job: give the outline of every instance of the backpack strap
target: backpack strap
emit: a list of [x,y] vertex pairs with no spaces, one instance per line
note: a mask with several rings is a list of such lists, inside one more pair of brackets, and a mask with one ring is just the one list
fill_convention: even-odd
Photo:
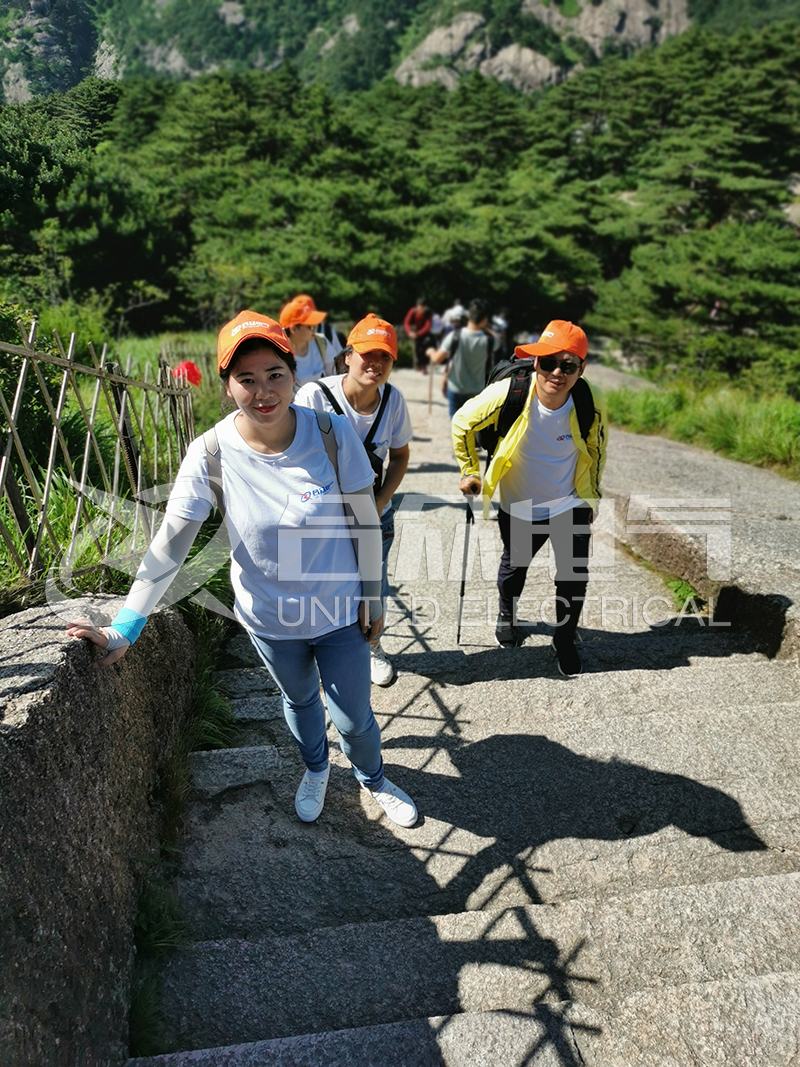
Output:
[[451,335],[455,339],[450,351],[448,363],[452,364],[454,361],[460,345],[460,340],[462,329],[461,327],[456,327],[451,331]]
[[212,427],[203,434],[203,438],[205,446],[210,488],[214,496],[216,506],[224,520],[225,514],[225,509],[222,488],[221,450],[215,427]]
[[495,344],[495,336],[490,332],[484,330],[484,333],[487,338],[487,351],[485,365],[485,382],[487,382],[493,366],[493,356]]
[[590,386],[582,376],[576,382],[571,392],[581,435],[584,441],[587,441],[595,415],[594,399]]
[[338,445],[336,440],[331,417],[330,412],[321,412],[315,410],[314,413],[323,441],[324,446],[328,457],[334,469],[338,483],[339,474],[338,467]]
[[526,402],[530,388],[532,373],[531,365],[526,365],[516,370],[511,377],[509,389],[498,417],[497,432],[500,438],[505,437],[513,424],[522,412]]
[[328,375],[335,373],[334,361],[328,357],[328,352],[329,342],[324,333],[318,330],[314,335],[314,339],[321,357],[323,365],[323,374]]
[[363,443],[365,449],[368,449],[372,442],[388,402],[392,386],[388,383],[386,383],[379,407],[375,418]]
[[326,397],[328,401],[338,415],[344,415],[344,412],[334,394],[332,390],[327,385],[318,380],[315,384],[319,387]]

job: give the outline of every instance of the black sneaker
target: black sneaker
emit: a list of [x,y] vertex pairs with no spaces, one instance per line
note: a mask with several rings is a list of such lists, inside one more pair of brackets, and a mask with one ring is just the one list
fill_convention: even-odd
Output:
[[560,674],[566,677],[576,676],[582,674],[582,664],[573,639],[569,638],[556,644],[555,639],[552,640],[551,644]]
[[516,647],[522,643],[520,639],[517,631],[512,624],[512,617],[501,613],[497,616],[495,635],[496,642],[500,647],[507,648],[511,648]]

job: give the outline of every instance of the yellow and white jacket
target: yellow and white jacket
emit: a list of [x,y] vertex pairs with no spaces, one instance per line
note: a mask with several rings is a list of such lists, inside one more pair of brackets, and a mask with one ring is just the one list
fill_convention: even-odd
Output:
[[[480,468],[475,439],[476,433],[488,426],[496,425],[513,378],[505,378],[492,383],[458,410],[451,421],[454,450],[463,477],[471,476],[480,477]],[[574,406],[570,413],[570,428],[578,449],[575,473],[575,488],[578,495],[592,510],[596,509],[601,496],[600,480],[606,457],[606,421],[604,407],[597,390],[593,388],[595,415],[586,442],[581,435]],[[530,408],[535,392],[535,378],[531,378],[531,385],[522,413],[512,425],[506,436],[499,441],[483,481],[484,515],[488,514],[490,501],[499,482],[512,467],[515,453],[528,428],[530,417]]]

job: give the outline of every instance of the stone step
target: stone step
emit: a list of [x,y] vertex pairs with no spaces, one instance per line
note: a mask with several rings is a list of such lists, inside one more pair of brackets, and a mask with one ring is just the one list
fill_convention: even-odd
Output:
[[248,696],[254,693],[278,694],[279,689],[265,666],[245,666],[216,671],[213,676],[213,681],[227,696],[236,699]]
[[[792,663],[771,661],[756,655],[701,651],[690,641],[666,641],[661,649],[655,640],[637,641],[638,634],[628,637],[587,634],[577,645],[585,668],[579,680],[581,685],[602,687],[609,678],[621,681],[623,689],[651,676],[663,676],[659,688],[666,689],[672,675],[678,673],[673,682],[673,694],[680,695],[679,681],[703,670],[726,692],[730,684],[730,671],[743,675],[751,669],[767,682],[774,669],[777,686],[791,671]],[[555,688],[570,689],[578,679],[564,679],[558,674],[550,647],[552,632],[526,640],[524,646],[514,649],[500,649],[493,640],[456,649],[438,647],[432,640],[427,647],[390,632],[381,641],[401,676],[416,675],[452,684],[468,685],[496,680],[500,682],[533,681]]]
[[268,780],[276,773],[280,759],[277,749],[269,744],[255,747],[220,749],[190,753],[190,763],[192,787],[197,797],[210,798],[232,789]]
[[[391,714],[432,684],[452,688],[470,686],[471,704],[492,716],[507,705],[538,709],[560,717],[566,714],[593,714],[602,718],[682,705],[716,712],[722,702],[728,707],[755,704],[800,702],[800,677],[795,665],[748,657],[705,659],[662,670],[647,669],[640,665],[594,673],[567,680],[552,672],[547,647],[540,649],[549,673],[538,672],[528,656],[527,648],[507,651],[496,648],[469,656],[459,653],[405,653],[393,656],[399,679],[389,688],[372,687],[372,702],[376,711]],[[247,674],[241,684],[246,693],[232,699],[232,711],[239,722],[283,720],[281,698],[269,676],[259,672],[255,677]],[[429,673],[423,670],[422,656],[439,660],[452,657]],[[244,672],[233,670],[223,684],[226,692],[236,689],[235,675]],[[390,653],[392,639],[387,637],[383,642]]]
[[349,1067],[379,1064],[383,1067],[516,1067],[532,1061],[539,1067],[558,1067],[579,1062],[591,1067],[696,1067],[698,1062],[736,1067],[787,1067],[800,1044],[800,974],[785,973],[685,985],[631,994],[614,1017],[580,1004],[543,1005],[532,1011],[468,1013],[353,1029],[129,1060],[126,1067],[324,1067]]
[[[284,724],[267,724],[284,738],[280,744],[199,755],[195,769],[203,772],[202,789],[191,809],[179,886],[194,938],[205,940],[298,932],[319,927],[556,901],[583,896],[622,895],[645,889],[789,872],[800,869],[800,799],[793,784],[798,755],[797,704],[766,702],[795,691],[794,675],[774,665],[781,682],[763,683],[761,705],[731,703],[700,712],[688,702],[670,703],[655,677],[655,708],[645,684],[637,682],[617,694],[569,687],[572,695],[498,709],[472,704],[473,692],[407,682],[394,712],[379,712],[388,775],[415,798],[422,818],[408,831],[391,825],[357,785],[330,729],[332,773],[324,812],[312,826],[297,821],[292,801],[303,769]],[[757,700],[745,676],[738,696]],[[385,704],[383,690],[373,700]]]
[[577,1049],[569,1026],[564,1024],[561,1013],[568,1006],[558,1005],[555,1011],[549,1006],[526,1012],[476,1012],[350,1029],[129,1060],[126,1067],[290,1067],[463,1067],[519,1067],[527,1062],[532,1049],[536,1049],[536,1067],[560,1067],[577,1061]]
[[580,1053],[575,1062],[590,1067],[695,1067],[699,1064],[727,1067],[787,1067],[797,1061],[797,1051],[800,1046],[800,975],[796,971],[709,982],[692,982],[668,989],[651,989],[631,994],[614,1014],[588,1010],[581,1005],[570,1005],[566,1013],[571,1036]]
[[800,970],[800,942],[795,933],[800,908],[800,874],[791,874],[651,891],[608,900],[575,900],[552,906],[532,906],[378,923],[363,923],[287,937],[268,937],[260,940],[204,942],[172,956],[164,970],[163,1003],[168,1047],[190,1050],[465,1012],[530,1010],[536,1005],[575,1001],[614,1018],[631,995],[712,981],[736,981]]
[[282,702],[282,698],[279,693],[268,690],[264,692],[253,692],[245,696],[237,698],[231,700],[231,711],[238,723],[283,721],[284,717]]

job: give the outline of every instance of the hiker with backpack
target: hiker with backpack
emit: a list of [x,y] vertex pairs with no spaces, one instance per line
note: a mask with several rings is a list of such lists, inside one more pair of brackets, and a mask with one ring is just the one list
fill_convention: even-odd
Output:
[[474,299],[469,304],[467,326],[454,328],[444,339],[440,349],[428,348],[427,355],[432,365],[448,361],[444,390],[448,400],[450,419],[470,399],[480,393],[483,388],[492,365],[492,356],[495,340],[493,336],[486,328],[488,320],[488,303],[482,299]]
[[[514,359],[496,367],[486,388],[457,411],[452,421],[454,449],[462,472],[460,491],[469,496],[483,491],[486,511],[496,487],[501,494],[498,521],[503,547],[498,573],[499,608],[494,639],[506,649],[523,643],[516,626],[517,610],[530,562],[549,537],[556,560],[556,627],[552,645],[560,674],[569,677],[580,674],[583,667],[574,641],[586,593],[591,525],[600,497],[600,479],[606,456],[605,418],[597,399],[583,378],[589,344],[583,330],[568,321],[552,320],[535,343],[514,348]],[[490,457],[482,484],[476,447],[485,447]]]
[[[394,539],[394,514],[392,499],[406,471],[409,458],[409,445],[413,432],[406,403],[401,393],[388,383],[388,379],[397,358],[397,341],[393,325],[370,313],[355,325],[337,362],[345,373],[306,385],[297,394],[296,403],[322,411],[334,412],[346,417],[363,444],[375,475],[374,494],[382,531],[382,595],[384,603],[388,594],[388,554]],[[370,673],[373,684],[388,686],[396,674],[377,636],[370,644]]]
[[358,781],[395,824],[412,826],[418,815],[411,798],[384,777],[380,732],[370,704],[369,643],[380,635],[383,610],[380,592],[380,531],[372,490],[374,474],[362,444],[345,418],[294,405],[295,361],[288,338],[277,321],[245,310],[219,331],[217,368],[234,411],[190,444],[167,503],[166,515],[140,567],[125,604],[108,628],[77,622],[66,629],[71,636],[87,638],[108,651],[95,665],[109,666],[121,659],[181,567],[215,501],[224,515],[230,542],[231,579],[235,595],[234,612],[282,692],[284,714],[306,767],[294,800],[300,820],[312,823],[323,810],[330,769],[325,708],[319,695],[321,679],[329,714],[339,733],[341,746]]
[[327,316],[326,312],[317,311],[312,300],[307,295],[300,295],[288,302],[280,311],[279,320],[289,339],[297,366],[296,379],[298,386],[334,373],[334,360],[325,338],[317,329]]

